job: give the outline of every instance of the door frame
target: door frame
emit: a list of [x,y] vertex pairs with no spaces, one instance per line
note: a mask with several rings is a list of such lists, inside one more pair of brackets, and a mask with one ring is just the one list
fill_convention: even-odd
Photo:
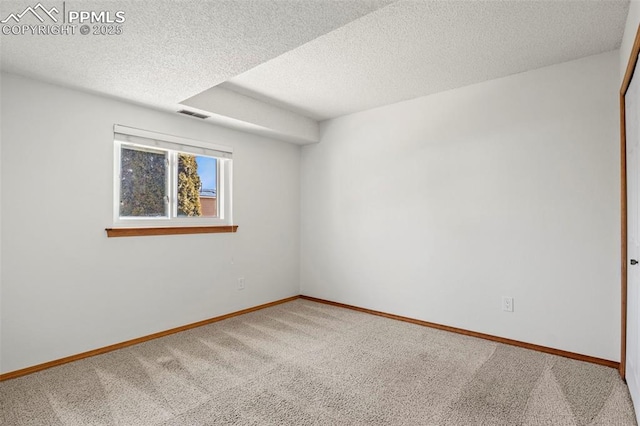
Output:
[[626,150],[626,115],[625,96],[637,65],[640,48],[640,25],[635,36],[634,42],[628,62],[619,95],[620,107],[620,153],[621,175],[621,196],[620,200],[621,208],[621,357],[619,367],[619,372],[623,380],[625,379],[626,367],[626,343],[627,321],[627,221],[627,183]]

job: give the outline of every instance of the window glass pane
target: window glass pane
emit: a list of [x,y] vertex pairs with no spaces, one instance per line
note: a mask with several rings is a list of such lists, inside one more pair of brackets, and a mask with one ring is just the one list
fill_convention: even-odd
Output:
[[120,217],[168,217],[167,186],[167,152],[122,145],[121,153],[120,202]]
[[199,156],[188,154],[178,153],[178,181],[177,183],[178,217],[218,217],[217,204],[217,159],[212,157],[203,156]]

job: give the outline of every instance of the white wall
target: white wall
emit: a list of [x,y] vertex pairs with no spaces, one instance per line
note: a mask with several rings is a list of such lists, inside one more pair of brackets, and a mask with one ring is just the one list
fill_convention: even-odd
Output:
[[[1,160],[2,225],[1,304],[1,372],[7,372],[297,294],[299,290],[299,205],[300,148],[294,145],[212,126],[191,118],[179,116],[2,73]],[[226,145],[234,147],[234,217],[239,233],[122,238],[107,238],[104,229],[112,224],[113,127],[114,123]],[[246,290],[238,291],[234,285],[239,276],[246,277]]]
[[[301,258],[301,293],[312,296],[617,361],[620,349],[619,232],[618,51],[603,54],[330,120],[321,124],[321,143],[302,147]],[[502,295],[515,297],[515,313],[501,312]]]

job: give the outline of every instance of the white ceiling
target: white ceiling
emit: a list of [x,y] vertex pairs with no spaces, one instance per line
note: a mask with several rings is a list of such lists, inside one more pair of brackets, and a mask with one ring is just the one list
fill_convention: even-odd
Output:
[[[300,143],[317,142],[317,121],[610,50],[620,46],[629,0],[554,0],[550,1],[528,0],[434,0],[174,0],[66,0],[66,10],[124,10],[127,18],[121,36],[0,36],[0,66],[2,70],[89,91],[96,92],[171,111],[185,108],[213,115],[207,121]],[[0,20],[38,2],[25,0],[1,0]],[[62,0],[41,0],[45,6],[62,8]]]
[[492,79],[615,49],[620,46],[629,5],[628,1],[422,1],[411,0],[398,2],[382,8],[231,79],[220,87],[282,106],[317,120],[321,120]]
[[[144,1],[106,0],[90,1],[66,0],[66,10],[124,11],[126,19],[121,36],[104,36],[84,35],[60,36],[0,35],[0,64],[1,70],[161,107],[176,106],[179,102],[305,43],[391,2],[387,0],[151,0]],[[0,21],[12,13],[20,13],[27,5],[35,6],[38,0],[1,0],[0,5]],[[48,8],[56,6],[62,12],[62,1],[40,0]],[[40,24],[32,16],[30,21],[20,23]]]

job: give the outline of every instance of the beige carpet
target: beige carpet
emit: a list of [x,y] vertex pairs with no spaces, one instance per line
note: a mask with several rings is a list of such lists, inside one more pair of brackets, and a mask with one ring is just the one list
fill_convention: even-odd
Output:
[[544,354],[307,301],[299,300],[124,349],[0,383],[1,425],[29,425],[255,425],[636,425],[627,389],[613,369]]

